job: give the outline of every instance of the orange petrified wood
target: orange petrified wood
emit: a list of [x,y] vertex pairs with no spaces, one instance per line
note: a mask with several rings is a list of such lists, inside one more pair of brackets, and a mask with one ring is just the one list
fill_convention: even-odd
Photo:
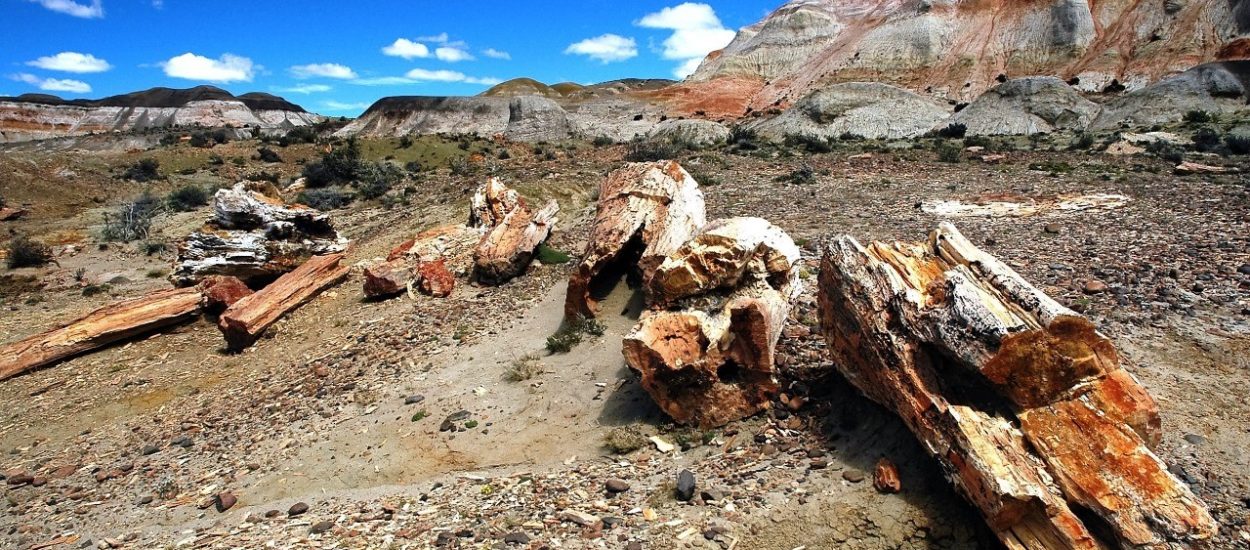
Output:
[[338,284],[348,276],[349,267],[342,265],[343,253],[314,257],[293,271],[284,275],[265,288],[237,302],[224,312],[219,319],[219,326],[231,350],[239,351],[252,345],[264,331],[288,313],[304,304],[325,290]]
[[[869,397],[895,411],[941,463],[955,486],[976,506],[1007,548],[1098,548],[1108,544],[1141,549],[1209,540],[1217,527],[1206,508],[1151,450],[1161,434],[1157,405],[1123,366],[1113,344],[1085,319],[1039,291],[1000,261],[976,248],[953,227],[945,223],[923,244],[873,243],[865,247],[847,236],[829,246],[822,263],[819,291],[822,326],[837,365],[849,381]],[[1076,506],[1097,516],[1113,540],[1100,541],[1073,511]]]

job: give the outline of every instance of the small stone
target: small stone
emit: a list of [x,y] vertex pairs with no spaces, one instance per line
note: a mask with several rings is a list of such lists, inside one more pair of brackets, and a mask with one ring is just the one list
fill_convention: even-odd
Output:
[[447,531],[443,531],[438,534],[433,545],[440,547],[450,546],[456,543],[456,539],[455,534]]
[[827,468],[829,464],[829,460],[822,458],[812,460],[809,466],[811,470],[822,470]]
[[1058,234],[1062,232],[1062,227],[1058,224],[1051,223],[1045,225],[1043,229],[1045,233],[1050,234]]
[[264,513],[264,517],[270,519],[278,518],[281,514],[280,510],[269,510]]
[[508,544],[523,545],[527,545],[531,540],[529,536],[523,532],[517,531],[508,534],[504,536],[503,541]]
[[565,510],[559,514],[559,518],[563,521],[571,522],[586,527],[594,526],[600,523],[600,518],[591,514],[575,510]]
[[606,481],[605,484],[605,489],[611,493],[622,493],[627,491],[630,489],[630,485],[623,480],[614,478]]
[[676,494],[677,500],[684,502],[688,502],[693,499],[696,487],[696,482],[694,474],[688,470],[682,470],[678,475],[677,479]]
[[155,445],[146,445],[141,449],[141,454],[145,456],[149,456],[156,453],[160,451],[160,447]]
[[897,466],[888,459],[882,458],[876,465],[874,472],[874,486],[879,492],[892,494],[901,492],[901,482]]
[[303,502],[298,502],[290,507],[288,511],[288,517],[296,517],[304,514],[309,511],[309,505]]
[[311,527],[310,532],[313,534],[321,534],[326,532],[330,530],[334,527],[334,522],[326,520],[327,521],[322,521],[315,524]]
[[602,520],[606,529],[611,529],[617,526],[622,525],[625,523],[624,519],[619,517],[611,516],[604,516]]
[[142,495],[134,501],[135,505],[139,506],[143,506],[151,503],[155,498],[151,495]]
[[643,550],[643,547],[641,543],[637,541],[631,541],[626,545],[625,550]]
[[853,483],[859,483],[863,481],[867,476],[862,471],[854,469],[850,469],[843,472],[842,477],[847,481]]
[[222,492],[215,496],[214,503],[216,509],[219,513],[223,513],[231,509],[237,502],[237,497],[230,492]]
[[171,441],[170,446],[176,446],[184,448],[189,448],[193,446],[193,441],[191,437],[185,436],[178,436]]
[[701,498],[706,502],[713,502],[723,500],[725,496],[722,490],[711,488],[709,489],[704,489],[701,493]]
[[812,449],[807,452],[807,457],[811,459],[822,458],[826,456],[826,451],[822,449]]
[[421,403],[426,399],[423,395],[413,395],[407,397],[404,402],[405,405],[413,405]]
[[1206,443],[1208,439],[1203,436],[1195,434],[1188,434],[1183,437],[1189,443],[1195,445],[1201,445]]
[[1084,287],[1084,292],[1087,294],[1101,294],[1107,292],[1109,289],[1108,285],[1099,280],[1089,280]]

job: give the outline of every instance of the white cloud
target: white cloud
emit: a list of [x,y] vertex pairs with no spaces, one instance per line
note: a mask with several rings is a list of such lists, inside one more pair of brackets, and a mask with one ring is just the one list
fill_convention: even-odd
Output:
[[289,71],[297,78],[303,79],[316,77],[340,79],[354,79],[359,77],[350,67],[339,64],[327,63],[292,66]]
[[458,47],[452,46],[442,46],[435,49],[435,54],[438,59],[443,61],[453,63],[463,61],[473,60],[474,58],[470,53]]
[[52,56],[45,56],[26,63],[26,65],[48,70],[77,73],[96,73],[108,71],[112,66],[107,61],[97,58],[92,55],[74,52],[62,52]]
[[78,80],[62,79],[44,79],[28,73],[23,73],[10,76],[15,80],[29,84],[37,87],[41,90],[48,91],[66,92],[83,94],[91,92],[91,88],[89,84]]
[[405,74],[405,77],[415,82],[442,82],[457,83],[459,82],[472,84],[491,85],[499,84],[502,80],[495,78],[490,78],[472,77],[456,71],[446,70],[436,70],[414,69]]
[[605,34],[598,37],[586,39],[570,45],[565,49],[565,54],[583,55],[607,63],[626,60],[638,56],[636,41],[632,38],[628,38],[613,34]]
[[364,86],[389,86],[414,84],[417,82],[409,78],[394,76],[383,77],[363,78],[351,81],[352,84]]
[[322,102],[322,105],[325,110],[333,112],[339,112],[363,110],[368,108],[371,104],[361,102],[353,103],[343,102],[332,100]]
[[327,92],[332,90],[332,87],[324,84],[302,84],[285,88],[279,88],[275,90],[284,93],[309,94]]
[[662,56],[666,59],[680,61],[674,72],[678,78],[685,78],[695,70],[708,53],[723,48],[732,41],[737,33],[724,27],[712,7],[707,4],[687,2],[647,15],[638,21],[637,25],[648,28],[670,30],[674,32],[663,42]]
[[249,58],[239,56],[231,54],[223,54],[219,59],[213,59],[191,53],[185,53],[160,64],[166,75],[172,77],[193,80],[225,83],[239,81],[251,82],[257,68]]
[[80,4],[72,0],[29,0],[40,4],[45,8],[53,11],[81,18],[102,18],[104,14],[101,0],[94,0],[88,5]]
[[436,35],[419,37],[418,36],[417,41],[424,42],[439,43],[441,44],[449,42],[449,37],[448,33],[444,32]]
[[400,57],[405,59],[424,58],[429,57],[431,53],[429,47],[424,44],[404,38],[399,38],[392,44],[383,48],[382,51],[386,56]]
[[505,60],[512,60],[511,56],[508,52],[499,50],[492,48],[488,48],[482,51],[483,55],[489,58]]

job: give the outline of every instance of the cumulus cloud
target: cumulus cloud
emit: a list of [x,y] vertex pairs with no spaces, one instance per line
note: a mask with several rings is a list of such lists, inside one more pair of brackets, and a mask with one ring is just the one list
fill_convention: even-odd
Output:
[[568,46],[564,53],[568,54],[583,55],[604,63],[622,61],[638,56],[636,41],[632,38],[628,38],[613,34],[605,34],[600,36],[586,39]]
[[398,57],[406,59],[423,58],[429,57],[431,53],[429,47],[424,44],[404,38],[399,38],[390,45],[383,48],[382,51],[386,56]]
[[736,33],[724,27],[712,7],[708,4],[687,2],[647,15],[637,22],[639,26],[647,28],[671,30],[672,34],[663,42],[662,57],[680,62],[673,73],[679,78],[684,78],[695,71],[702,60],[709,53],[723,48],[732,41]]
[[251,59],[231,54],[223,54],[218,60],[187,52],[160,64],[166,75],[174,78],[223,83],[240,81],[251,82],[257,68],[253,63]]
[[456,46],[443,46],[437,48],[434,53],[439,60],[452,63],[473,60],[474,58],[468,51]]
[[487,85],[492,85],[499,84],[502,80],[495,78],[488,78],[474,77],[466,75],[457,71],[443,70],[414,69],[406,73],[405,77],[415,82],[436,82],[463,83]]
[[336,101],[336,100],[323,101],[321,105],[326,111],[333,112],[355,111],[367,109],[370,105],[369,103],[357,102],[353,103]]
[[489,58],[505,60],[511,60],[511,56],[508,52],[499,50],[492,48],[488,48],[482,51],[483,55]]
[[89,84],[78,80],[65,79],[41,78],[35,75],[26,73],[21,73],[10,77],[15,80],[35,86],[41,90],[50,91],[76,93],[82,94],[91,92],[91,88]]
[[48,70],[76,73],[97,73],[107,71],[113,67],[106,61],[92,55],[74,52],[62,52],[52,56],[45,56],[26,63],[26,65]]
[[418,37],[417,40],[421,42],[440,43],[447,43],[450,39],[448,33],[444,32],[435,35]]
[[89,4],[81,4],[71,0],[29,0],[39,4],[49,10],[81,18],[102,18],[104,14],[101,0],[94,0]]
[[297,78],[304,79],[317,77],[339,79],[354,79],[359,76],[349,67],[340,64],[328,63],[298,65],[290,68],[290,72]]
[[333,87],[322,84],[301,84],[295,86],[283,88],[277,88],[276,91],[284,93],[308,94],[317,93],[321,93],[331,91]]

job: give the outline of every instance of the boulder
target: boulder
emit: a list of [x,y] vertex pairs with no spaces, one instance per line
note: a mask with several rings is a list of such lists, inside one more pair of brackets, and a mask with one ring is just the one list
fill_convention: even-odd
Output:
[[203,304],[205,312],[219,314],[240,300],[254,293],[254,291],[236,277],[217,275],[205,278],[199,285],[200,290],[204,298]]
[[378,263],[363,270],[363,288],[365,296],[371,299],[382,298],[397,295],[404,292],[413,278],[413,270],[408,261],[402,258]]
[[439,298],[451,296],[455,286],[455,278],[447,267],[445,259],[440,259],[422,263],[417,269],[418,278],[417,284],[421,292],[427,295]]
[[509,103],[509,118],[504,134],[507,139],[521,142],[562,141],[571,137],[572,128],[565,110],[557,103],[551,99],[538,96],[513,97]]

